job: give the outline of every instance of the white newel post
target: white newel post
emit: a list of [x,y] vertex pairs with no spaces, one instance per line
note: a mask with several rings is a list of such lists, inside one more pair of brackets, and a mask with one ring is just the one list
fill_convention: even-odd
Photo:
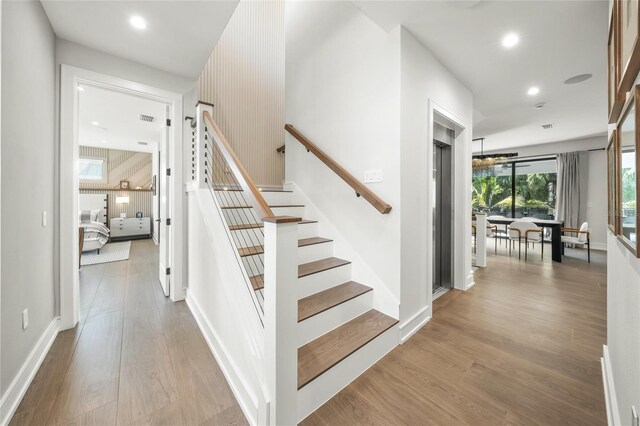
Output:
[[264,358],[269,404],[269,425],[297,425],[297,312],[298,300],[296,288],[298,276],[297,254],[298,246],[298,222],[302,219],[291,217],[282,216],[264,219],[264,233],[264,301],[265,353]]
[[486,267],[487,263],[487,217],[486,213],[476,213],[476,267]]
[[[207,151],[206,147],[208,147],[211,153],[212,151],[211,141],[206,134],[205,128],[207,125],[204,120],[204,112],[207,111],[213,116],[213,105],[199,100],[196,107],[196,137],[197,135],[196,152],[198,188],[205,189],[207,188],[207,182],[206,180],[211,178],[207,174],[206,170],[211,168],[206,166],[211,164],[210,161],[205,154]],[[212,128],[210,133],[213,133]]]

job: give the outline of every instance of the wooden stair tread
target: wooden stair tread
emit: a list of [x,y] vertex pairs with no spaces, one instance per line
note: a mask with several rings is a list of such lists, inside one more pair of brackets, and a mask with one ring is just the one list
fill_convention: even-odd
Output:
[[240,256],[243,257],[260,254],[264,254],[264,247],[262,246],[252,246],[248,247],[244,247],[239,249],[238,251]]
[[337,364],[398,323],[399,321],[373,309],[335,329],[298,349],[298,390],[303,387]]
[[255,292],[264,288],[264,274],[260,274],[255,276],[249,277],[252,286],[254,290]]
[[353,281],[350,281],[298,300],[298,322],[302,321],[348,301],[372,290],[372,288]]
[[229,225],[229,229],[232,231],[241,230],[253,229],[262,228],[264,225],[261,223],[255,223],[251,224],[243,224]]
[[325,238],[321,237],[312,237],[310,238],[299,239],[298,242],[298,247],[302,247],[323,243],[332,242],[332,240],[330,239]]
[[[261,228],[264,226],[263,223],[255,223],[251,224],[243,224],[229,225],[229,229],[232,231]],[[317,221],[315,220],[304,219],[301,221],[297,223],[301,225],[308,224],[317,223]]]
[[346,260],[335,257],[331,257],[299,265],[298,266],[298,277],[300,278],[320,272],[338,267],[352,263]]

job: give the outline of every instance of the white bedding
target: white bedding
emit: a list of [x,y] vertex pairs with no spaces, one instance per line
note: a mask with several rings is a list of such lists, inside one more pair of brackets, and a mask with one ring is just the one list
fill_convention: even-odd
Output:
[[106,226],[99,222],[86,222],[78,224],[84,228],[84,235],[83,252],[86,252],[100,249],[108,242],[110,231]]

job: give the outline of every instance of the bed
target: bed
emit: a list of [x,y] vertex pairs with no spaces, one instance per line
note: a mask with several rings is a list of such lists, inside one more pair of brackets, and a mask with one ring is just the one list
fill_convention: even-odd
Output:
[[107,225],[107,204],[108,194],[79,194],[79,210],[78,215],[79,225],[84,231],[84,238],[81,252],[98,251],[109,241],[110,231]]

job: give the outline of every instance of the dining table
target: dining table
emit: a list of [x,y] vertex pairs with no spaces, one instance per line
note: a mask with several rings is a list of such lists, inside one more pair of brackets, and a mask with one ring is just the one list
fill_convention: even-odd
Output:
[[[549,219],[527,218],[527,220],[542,228],[547,228],[551,229],[552,260],[561,263],[562,261],[562,249],[561,238],[562,234],[561,230],[564,225],[564,221],[553,220]],[[498,225],[509,225],[514,222],[523,219],[521,218],[509,218],[506,217],[502,218],[489,218],[486,220],[490,223]]]

